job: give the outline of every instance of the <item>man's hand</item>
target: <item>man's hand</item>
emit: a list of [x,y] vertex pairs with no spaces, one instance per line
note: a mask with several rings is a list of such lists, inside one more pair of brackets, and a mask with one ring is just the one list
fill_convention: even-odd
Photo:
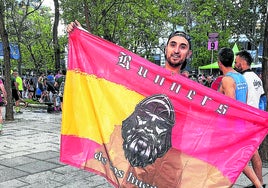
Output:
[[66,30],[69,34],[72,30],[73,32],[73,29],[76,27],[81,27],[81,25],[76,19],[73,23],[72,21],[70,24],[69,23],[66,29]]

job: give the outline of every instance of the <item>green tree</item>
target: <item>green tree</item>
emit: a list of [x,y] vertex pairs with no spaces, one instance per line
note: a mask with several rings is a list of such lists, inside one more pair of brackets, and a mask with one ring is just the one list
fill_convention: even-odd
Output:
[[193,39],[193,58],[191,63],[192,67],[196,67],[210,63],[214,62],[216,58],[212,59],[212,51],[208,51],[208,33],[219,33],[219,37],[218,40],[219,44],[219,48],[225,46],[229,46],[228,41],[228,37],[230,37],[232,27],[227,27],[228,23],[226,20],[230,17],[230,13],[233,9],[231,2],[225,1],[220,3],[214,0],[204,1],[197,0],[191,0],[184,5],[191,8],[187,9],[184,6],[185,13],[183,14],[187,15],[188,25],[190,34]]
[[159,37],[166,37],[170,30],[167,24],[174,25],[180,24],[184,26],[185,20],[180,16],[169,18],[181,9],[181,7],[178,3],[169,1],[150,1],[138,0],[134,1],[96,0],[98,1],[80,0],[75,1],[71,0],[62,0],[61,4],[63,11],[62,16],[66,23],[77,19],[82,23],[86,23],[85,28],[90,29],[91,32],[130,50],[146,58],[150,58],[153,48],[160,48],[159,43]]
[[[8,22],[6,23],[10,26],[8,31],[15,40],[16,37],[16,41],[18,45],[19,51],[21,51],[20,48],[22,41],[23,32],[27,31],[27,24],[24,23],[27,19],[27,17],[39,9],[42,4],[41,0],[32,0],[20,1],[18,4],[18,1],[10,0],[8,4],[9,5],[6,10],[7,10],[7,16]],[[19,74],[22,74],[22,69],[21,71],[23,54],[21,53],[20,52],[21,57],[18,61],[18,68]]]
[[266,6],[263,5],[265,5],[267,1],[265,0],[260,0],[252,1],[248,0],[244,1],[245,0],[238,0],[240,1],[235,1],[233,2],[235,13],[232,14],[232,19],[231,26],[234,28],[233,33],[234,35],[245,34],[249,40],[250,42],[248,47],[252,50],[257,50],[257,47],[260,42],[263,41],[263,35],[266,12]]
[[[59,15],[50,12],[50,8],[46,7],[41,7],[42,1],[38,0],[26,1],[20,1],[19,5],[16,1],[10,1],[9,7],[7,13],[7,26],[11,41],[18,43],[21,54],[21,58],[17,62],[13,60],[12,63],[12,67],[16,67],[25,73],[26,71],[31,70],[46,72],[48,70],[53,70],[60,67],[60,60],[63,59],[63,55],[64,48],[66,44],[66,39],[58,39],[58,23],[54,22],[53,28],[51,20],[59,21]],[[63,36],[59,38],[66,38],[66,36]],[[65,43],[60,42],[65,40]]]
[[24,24],[28,29],[24,31],[21,37],[21,52],[23,56],[22,62],[26,70],[38,70],[45,71],[48,69],[54,69],[53,43],[52,42],[52,27],[50,23],[50,19],[52,15],[48,13],[50,11],[46,8],[44,8],[28,16],[28,17]]
[[60,13],[59,12],[59,2],[58,0],[54,0],[54,9],[55,9],[53,29],[53,44],[55,63],[55,70],[60,69],[60,56],[61,52],[59,43],[58,38],[58,33],[59,17]]

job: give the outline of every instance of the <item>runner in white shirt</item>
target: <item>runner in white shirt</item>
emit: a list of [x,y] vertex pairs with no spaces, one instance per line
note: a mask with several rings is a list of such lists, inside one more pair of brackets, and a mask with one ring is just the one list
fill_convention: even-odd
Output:
[[[265,93],[264,92],[262,81],[257,74],[250,69],[244,70],[246,71],[241,72],[244,76],[247,82],[248,86],[248,95],[247,104],[256,108],[259,108],[259,104],[261,95]],[[242,57],[237,57],[240,58]]]

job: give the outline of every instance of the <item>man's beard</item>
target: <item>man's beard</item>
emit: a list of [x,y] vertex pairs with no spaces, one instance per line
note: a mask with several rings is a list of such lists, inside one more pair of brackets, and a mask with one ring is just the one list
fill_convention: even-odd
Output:
[[243,72],[242,70],[235,67],[234,66],[234,70],[240,73]]
[[167,61],[170,66],[176,68],[180,66],[185,62],[183,61],[182,63],[181,61],[176,63],[173,63],[170,61],[171,60],[166,58]]
[[187,62],[186,58],[184,61],[176,62],[178,63],[173,63],[170,61],[171,60],[167,58],[165,54],[165,58],[167,62],[171,67],[176,68],[180,66],[181,66],[181,70],[183,70],[186,66]]
[[172,63],[169,61],[167,61],[170,66],[176,68],[182,65],[183,63],[184,62],[175,63],[177,64]]
[[163,156],[168,150],[171,146],[171,141],[170,132],[166,132],[163,134],[159,136],[160,135],[151,134],[144,130],[144,127],[138,128],[135,126],[133,126],[133,118],[132,120],[128,118],[128,119],[123,122],[124,125],[122,129],[122,136],[124,140],[123,143],[123,147],[125,154],[125,156],[133,167],[144,167],[155,162],[156,159]]

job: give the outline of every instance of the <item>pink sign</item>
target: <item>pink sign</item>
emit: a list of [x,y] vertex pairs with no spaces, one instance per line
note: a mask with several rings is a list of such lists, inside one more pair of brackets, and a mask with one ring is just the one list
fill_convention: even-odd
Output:
[[209,40],[208,43],[208,50],[218,50],[218,41],[213,41]]

